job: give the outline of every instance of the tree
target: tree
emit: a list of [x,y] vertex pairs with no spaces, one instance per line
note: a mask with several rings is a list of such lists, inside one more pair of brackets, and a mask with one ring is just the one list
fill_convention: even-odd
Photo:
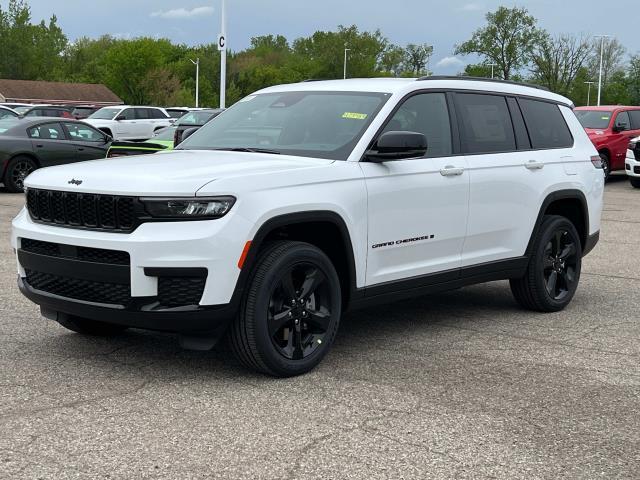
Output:
[[629,63],[628,74],[627,72],[628,82],[628,92],[631,105],[640,105],[640,54],[635,54],[637,55],[632,56]]
[[425,44],[408,44],[405,50],[405,64],[408,70],[410,70],[415,76],[428,75],[428,71],[427,67],[430,58],[433,53],[433,46]]
[[547,36],[538,44],[534,48],[532,53],[533,69],[533,80],[545,86],[554,92],[564,95],[568,94],[576,77],[588,60],[592,52],[592,44],[590,39],[586,37],[578,37],[571,35],[561,35],[554,38]]
[[383,52],[380,58],[380,69],[386,74],[394,76],[400,76],[404,73],[405,51],[402,47],[390,44]]
[[464,71],[459,75],[463,76],[478,77],[491,78],[492,72],[492,66],[485,64],[466,64]]
[[618,39],[600,38],[594,38],[593,45],[592,54],[589,65],[593,78],[597,79],[599,75],[601,47],[605,47],[602,50],[603,54],[602,59],[602,82],[605,86],[614,74],[622,70],[622,64],[626,51],[625,47],[619,43]]
[[544,35],[543,31],[537,28],[537,21],[533,16],[529,15],[526,9],[516,7],[512,8],[500,7],[495,11],[486,15],[487,25],[475,31],[470,39],[456,47],[455,53],[464,55],[477,54],[483,57],[487,63],[495,63],[501,77],[506,80],[510,80],[516,71],[530,64],[532,52],[535,46],[540,42]]

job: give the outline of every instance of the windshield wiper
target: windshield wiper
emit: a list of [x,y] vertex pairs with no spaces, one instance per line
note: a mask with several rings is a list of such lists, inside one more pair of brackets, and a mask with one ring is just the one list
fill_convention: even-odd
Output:
[[228,148],[214,148],[213,150],[225,151],[244,152],[257,153],[278,154],[282,153],[279,151],[267,149],[260,148],[240,147],[230,147]]

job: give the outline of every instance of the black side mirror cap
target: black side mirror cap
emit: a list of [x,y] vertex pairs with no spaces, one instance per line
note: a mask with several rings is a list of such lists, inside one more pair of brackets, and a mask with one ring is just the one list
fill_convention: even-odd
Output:
[[408,131],[390,131],[381,135],[373,148],[367,151],[365,155],[366,160],[370,162],[380,163],[386,161],[421,157],[426,154],[428,147],[427,139],[425,135],[421,133]]
[[199,128],[197,127],[193,127],[187,129],[183,131],[180,137],[180,143],[184,142],[184,141],[196,132]]
[[116,117],[115,120],[118,121],[126,120],[126,117],[124,115],[120,115]]
[[613,129],[613,132],[618,133],[628,130],[628,126],[625,124],[621,124],[623,125],[614,125]]

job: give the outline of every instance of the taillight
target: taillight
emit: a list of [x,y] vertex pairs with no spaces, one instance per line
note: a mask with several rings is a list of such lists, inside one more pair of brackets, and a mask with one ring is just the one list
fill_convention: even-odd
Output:
[[590,157],[592,163],[595,168],[599,169],[603,169],[603,166],[602,159],[599,155],[595,155]]

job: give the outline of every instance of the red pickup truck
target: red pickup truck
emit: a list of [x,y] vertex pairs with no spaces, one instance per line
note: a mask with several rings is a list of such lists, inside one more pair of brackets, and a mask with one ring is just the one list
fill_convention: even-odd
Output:
[[597,107],[575,107],[575,114],[582,125],[601,156],[606,180],[611,171],[624,170],[626,152],[630,139],[640,135],[640,107],[622,106],[601,106]]

